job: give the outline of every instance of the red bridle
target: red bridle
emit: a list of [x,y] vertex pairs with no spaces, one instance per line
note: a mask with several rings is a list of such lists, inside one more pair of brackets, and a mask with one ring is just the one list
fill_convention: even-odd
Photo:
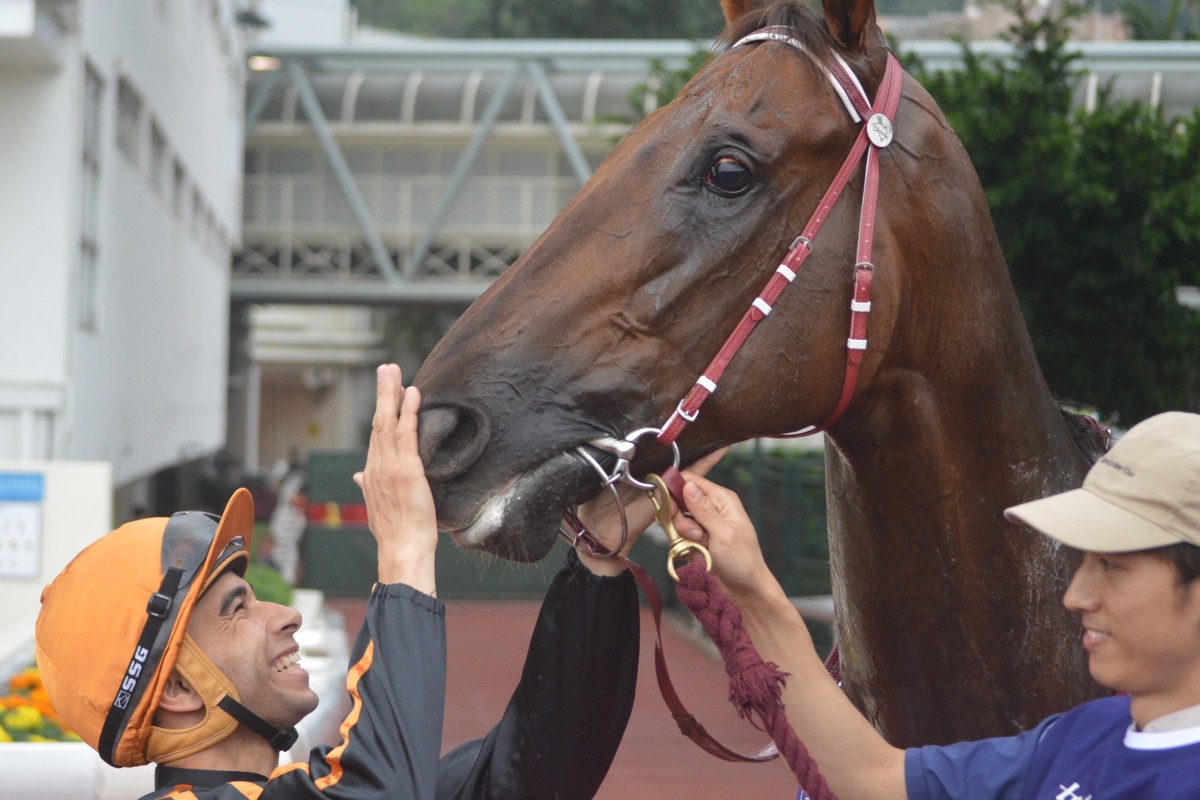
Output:
[[[867,325],[871,307],[870,296],[874,266],[871,262],[878,191],[878,152],[892,141],[892,124],[899,101],[902,79],[897,59],[889,51],[885,72],[874,103],[870,103],[857,79],[840,57],[824,67],[833,85],[854,120],[863,126],[844,162],[807,223],[772,276],[703,373],[662,426],[657,437],[662,444],[672,446],[685,427],[696,419],[703,403],[715,390],[726,368],[760,322],[764,320],[812,251],[813,241],[865,153],[864,183],[847,344],[847,362],[841,393],[835,407],[823,423],[777,437],[803,437],[829,428],[840,418],[853,396],[867,344]],[[739,40],[733,47],[760,41],[780,41],[809,52],[786,28],[776,26],[761,29]]]
[[[839,419],[854,395],[859,371],[867,345],[867,325],[871,307],[872,255],[878,188],[878,152],[892,141],[892,122],[898,105],[902,80],[898,60],[889,52],[884,75],[874,105],[869,102],[858,80],[839,56],[824,69],[853,120],[863,124],[854,144],[800,235],[794,240],[785,257],[710,364],[660,429],[646,428],[630,433],[624,440],[602,439],[588,444],[617,456],[617,465],[609,476],[584,447],[577,448],[581,456],[596,469],[613,495],[622,523],[621,543],[608,551],[570,509],[562,533],[573,546],[586,546],[593,555],[616,556],[628,565],[650,602],[658,636],[655,653],[658,686],[682,731],[706,751],[730,761],[767,761],[779,755],[773,744],[752,755],[737,754],[715,741],[683,705],[670,680],[659,630],[661,610],[656,586],[645,571],[619,554],[629,534],[623,504],[614,484],[620,481],[654,492],[657,487],[634,479],[628,471],[639,437],[652,433],[674,451],[676,465],[665,470],[660,480],[681,505],[678,494],[682,487],[676,438],[697,417],[702,404],[716,390],[717,384],[731,360],[791,283],[811,251],[814,239],[865,153],[866,162],[847,346],[847,363],[842,389],[834,410],[822,424],[779,436],[805,436],[829,428]],[[754,32],[735,43],[733,47],[757,41],[781,41],[808,52],[784,27],[769,27]]]

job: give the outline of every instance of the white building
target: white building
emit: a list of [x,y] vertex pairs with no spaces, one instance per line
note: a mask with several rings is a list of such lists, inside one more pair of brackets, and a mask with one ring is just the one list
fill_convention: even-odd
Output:
[[240,234],[245,48],[235,0],[0,0],[0,298],[0,458],[93,460],[111,462],[120,518],[135,508],[168,505],[190,498],[155,496],[153,476],[166,468],[192,463],[220,449],[225,441],[230,255]]

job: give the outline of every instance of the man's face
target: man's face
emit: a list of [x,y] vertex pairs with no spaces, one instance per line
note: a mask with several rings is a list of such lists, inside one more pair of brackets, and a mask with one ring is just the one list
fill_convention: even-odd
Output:
[[1084,629],[1083,644],[1089,656],[1089,669],[1094,679],[1109,688],[1150,700],[1159,714],[1200,703],[1200,591],[1193,586],[1180,586],[1176,569],[1171,562],[1147,553],[1090,553],[1085,553],[1063,600],[1068,609],[1080,614]]
[[237,689],[242,703],[256,714],[277,727],[293,726],[317,707],[318,698],[309,686],[309,675],[299,664],[299,648],[293,637],[301,622],[301,616],[293,609],[274,603],[257,600],[247,582],[232,571],[226,571],[208,588],[197,604],[188,625],[188,633],[200,648],[229,679]]

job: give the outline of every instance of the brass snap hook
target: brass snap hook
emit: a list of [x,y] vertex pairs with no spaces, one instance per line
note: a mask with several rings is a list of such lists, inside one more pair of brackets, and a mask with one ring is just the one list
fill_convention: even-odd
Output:
[[651,473],[646,476],[646,480],[655,487],[653,491],[647,491],[656,510],[656,520],[666,533],[670,542],[667,566],[671,578],[678,584],[679,580],[675,566],[675,561],[691,554],[699,554],[704,558],[706,571],[711,572],[712,566],[711,555],[705,547],[682,537],[676,530],[671,520],[671,508],[669,492],[663,480],[659,475]]

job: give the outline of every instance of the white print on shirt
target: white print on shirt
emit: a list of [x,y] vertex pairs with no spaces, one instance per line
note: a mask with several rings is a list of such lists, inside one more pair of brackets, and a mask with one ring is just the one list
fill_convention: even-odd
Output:
[[1080,787],[1080,783],[1076,782],[1069,787],[1065,787],[1060,784],[1059,787],[1063,791],[1056,796],[1055,800],[1091,800],[1092,795],[1081,796],[1075,793]]

